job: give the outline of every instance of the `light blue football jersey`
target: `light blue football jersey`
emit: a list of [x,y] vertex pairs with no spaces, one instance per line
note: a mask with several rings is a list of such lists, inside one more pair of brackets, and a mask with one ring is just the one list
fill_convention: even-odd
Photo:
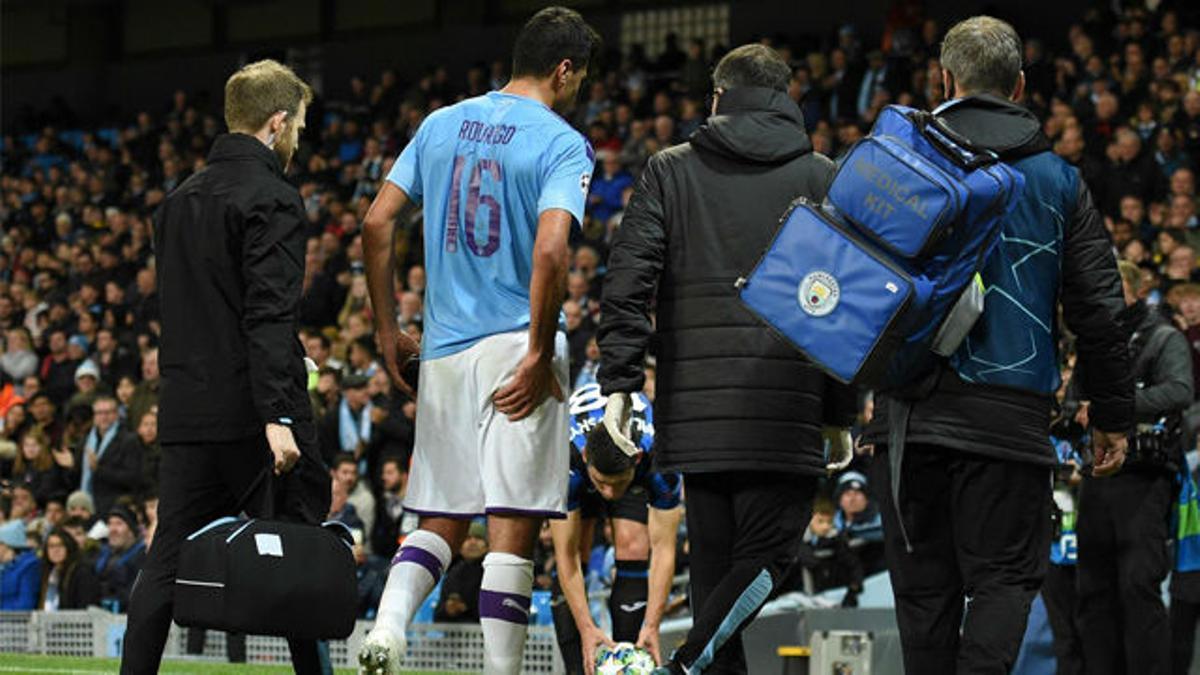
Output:
[[393,166],[387,179],[405,191],[411,200],[423,204],[426,281],[422,359],[436,359],[464,350],[488,335],[527,329],[530,323],[529,290],[538,216],[548,209],[564,209],[581,224],[595,156],[586,139],[547,106],[530,98],[493,91],[434,112],[425,120]]

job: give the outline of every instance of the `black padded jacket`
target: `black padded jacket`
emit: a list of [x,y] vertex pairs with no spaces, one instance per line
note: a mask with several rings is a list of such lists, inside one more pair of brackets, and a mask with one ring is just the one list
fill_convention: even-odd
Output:
[[735,281],[750,271],[770,242],[788,205],[799,196],[818,201],[824,197],[834,172],[834,163],[812,150],[799,108],[784,93],[762,88],[736,88],[723,94],[717,111],[686,143],[653,155],[640,177],[612,247],[602,296],[599,340],[602,356],[598,378],[604,393],[640,391],[644,383],[643,360],[652,337],[658,341],[655,457],[657,469],[694,473],[743,470],[820,474],[824,472],[820,429],[824,421],[847,426],[853,419],[853,393],[834,382],[761,324],[737,299]]

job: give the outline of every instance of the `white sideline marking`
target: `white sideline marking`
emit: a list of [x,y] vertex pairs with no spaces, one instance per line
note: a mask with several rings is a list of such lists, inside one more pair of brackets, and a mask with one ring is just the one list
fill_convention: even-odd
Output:
[[[57,668],[0,666],[0,672],[27,673],[44,673],[62,675],[80,675],[100,673],[113,673],[117,671],[113,669],[90,670]],[[160,670],[159,675],[186,675],[187,671]],[[406,673],[419,671],[401,671]]]
[[74,670],[66,668],[14,668],[9,665],[0,665],[0,673],[61,673],[73,675],[79,673],[112,673],[112,670]]
[[[103,668],[99,670],[83,670],[67,668],[17,668],[10,665],[0,665],[0,673],[57,673],[61,675],[82,675],[86,673],[116,673],[115,668]],[[188,672],[185,670],[161,670],[159,675],[183,675]]]

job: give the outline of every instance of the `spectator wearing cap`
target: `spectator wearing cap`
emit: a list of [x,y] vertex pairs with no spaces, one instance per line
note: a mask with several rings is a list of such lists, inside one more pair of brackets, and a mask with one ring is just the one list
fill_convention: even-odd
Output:
[[85,359],[78,367],[75,372],[75,392],[67,402],[65,409],[69,410],[77,406],[91,406],[97,397],[100,380],[100,371],[95,362],[90,359]]
[[0,611],[10,611],[33,610],[36,606],[40,585],[41,563],[36,552],[28,547],[24,522],[20,520],[11,520],[0,526]]
[[133,584],[145,560],[146,548],[135,514],[126,506],[116,505],[107,513],[108,538],[101,547],[93,568],[100,583],[102,604],[119,612],[127,606]]
[[84,441],[81,463],[81,489],[93,497],[99,512],[106,513],[120,495],[137,493],[142,485],[142,460],[139,442],[128,433],[119,419],[116,398],[104,394],[93,402],[93,425]]
[[82,522],[84,525],[83,529],[88,532],[97,522],[96,512],[94,502],[91,496],[82,490],[76,490],[68,495],[66,502],[67,515],[68,519],[76,519]]
[[[82,355],[75,359],[70,356],[66,332],[60,329],[50,331],[47,344],[49,352],[43,361],[39,373],[43,390],[57,406],[63,404],[74,390],[74,374],[82,359]],[[78,353],[81,349],[79,342],[84,339],[77,336],[74,340],[74,348]]]
[[460,558],[451,565],[445,575],[438,605],[435,611],[435,621],[447,623],[479,623],[478,597],[483,575],[483,560],[488,551],[487,529],[483,522],[476,521],[471,523],[467,536],[460,549]]
[[87,336],[79,333],[75,333],[67,340],[67,351],[68,359],[76,364],[76,367],[85,360],[89,352],[90,346],[90,342]]
[[332,407],[321,421],[319,431],[322,454],[326,462],[331,464],[337,453],[348,453],[358,460],[361,456],[372,435],[372,420],[371,411],[373,407],[368,389],[369,378],[359,374],[354,374],[344,377],[342,383],[342,395],[337,405]]
[[858,554],[863,565],[864,571],[868,575],[884,569],[882,519],[877,506],[869,497],[867,491],[867,478],[863,474],[856,471],[849,471],[839,477],[834,492],[834,499],[838,507],[834,520],[834,525],[837,530],[845,534],[853,551]]

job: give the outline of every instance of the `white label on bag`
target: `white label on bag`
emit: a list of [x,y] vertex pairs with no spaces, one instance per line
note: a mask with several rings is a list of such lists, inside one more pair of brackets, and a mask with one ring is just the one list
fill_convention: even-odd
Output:
[[814,271],[805,276],[799,286],[797,294],[798,301],[803,311],[814,317],[820,317],[830,314],[836,307],[840,297],[840,287],[835,277],[830,273],[823,271]]
[[270,556],[283,557],[283,552],[282,541],[279,535],[270,533],[257,533],[255,536],[255,542],[259,555],[264,556]]

